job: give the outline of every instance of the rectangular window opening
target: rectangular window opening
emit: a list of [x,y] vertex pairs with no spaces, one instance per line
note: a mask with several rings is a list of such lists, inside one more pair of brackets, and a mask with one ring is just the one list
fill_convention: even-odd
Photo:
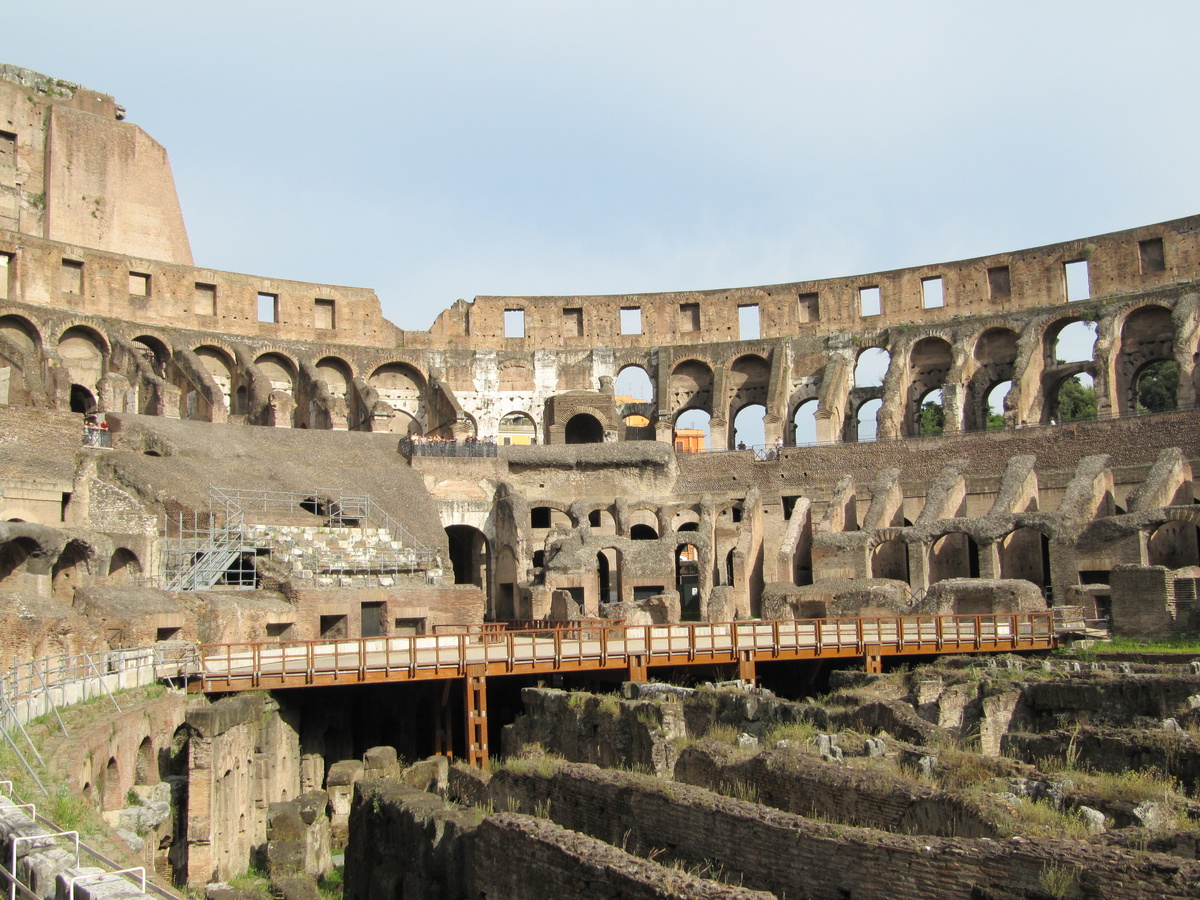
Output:
[[61,274],[61,290],[66,293],[83,294],[83,262],[63,258]]
[[504,313],[504,338],[525,338],[525,309],[506,309]]
[[194,289],[193,310],[196,315],[212,316],[216,314],[216,302],[217,288],[213,284],[195,283]]
[[319,618],[319,625],[320,637],[327,638],[345,638],[349,636],[348,623],[348,615],[321,615]]
[[803,293],[798,296],[798,318],[800,323],[807,323],[819,321],[819,293]]
[[860,315],[864,317],[880,315],[881,311],[881,289],[877,286],[859,288],[860,310]]
[[1087,260],[1076,260],[1064,263],[1064,276],[1066,293],[1068,302],[1076,302],[1090,298],[1089,271]]
[[66,522],[68,509],[72,496],[72,492],[61,492],[60,515],[60,519],[62,522]]
[[294,623],[290,622],[284,622],[280,623],[267,623],[265,627],[266,637],[281,640],[286,640],[292,638],[292,630]]
[[146,273],[134,272],[130,271],[128,278],[129,295],[138,296],[150,296],[151,292],[151,275]]
[[16,158],[17,136],[16,134],[4,131],[0,131],[0,169],[16,169]]
[[1166,271],[1163,239],[1159,237],[1138,242],[1141,268],[1141,274],[1145,274]]
[[680,305],[679,310],[679,331],[684,333],[693,332],[697,332],[701,330],[700,316],[700,307],[698,303],[685,303]]
[[989,294],[992,299],[999,299],[1011,297],[1010,267],[1006,265],[988,268],[988,276]]
[[944,306],[944,289],[943,280],[940,276],[930,278],[922,279],[922,285],[923,305],[925,309],[936,308],[940,308]]
[[279,323],[279,315],[278,294],[259,292],[257,296],[257,319],[259,322],[272,323]]
[[757,303],[738,306],[739,336],[740,340],[755,340],[760,338],[760,311]]
[[182,632],[182,628],[176,627],[160,627],[156,629],[156,642],[172,641],[180,639]]
[[5,253],[0,253],[0,300],[4,300],[9,299],[10,289],[10,277],[13,270],[12,261],[13,257],[9,254]]
[[583,312],[582,308],[564,308],[562,315],[562,337],[583,337]]
[[331,299],[316,298],[314,302],[314,327],[318,329],[328,329],[333,330],[336,326],[335,311],[335,301]]
[[620,310],[620,333],[624,335],[636,335],[642,333],[642,311],[640,307],[627,307]]

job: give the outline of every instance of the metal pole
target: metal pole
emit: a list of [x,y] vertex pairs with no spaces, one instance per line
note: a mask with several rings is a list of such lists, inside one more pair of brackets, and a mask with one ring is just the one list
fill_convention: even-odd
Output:
[[47,684],[35,661],[33,665],[34,670],[37,675],[42,687],[47,703],[53,711],[64,736],[68,736],[68,732],[56,706],[53,701]]

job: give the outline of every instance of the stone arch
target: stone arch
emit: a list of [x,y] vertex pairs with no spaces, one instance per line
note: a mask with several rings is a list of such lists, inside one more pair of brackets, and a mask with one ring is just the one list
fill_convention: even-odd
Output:
[[116,757],[110,757],[106,765],[103,777],[102,810],[107,811],[118,809],[124,806],[125,796],[121,783],[121,773],[120,766]]
[[633,540],[654,540],[658,538],[659,520],[655,510],[648,507],[632,508],[628,514],[629,537]]
[[69,402],[69,408],[71,412],[86,414],[96,411],[97,403],[95,395],[88,388],[73,382],[70,387]]
[[973,350],[974,372],[967,387],[966,408],[966,429],[971,430],[984,430],[989,427],[989,420],[993,411],[989,402],[994,389],[999,385],[1007,383],[1011,386],[1015,375],[1015,364],[1018,354],[1018,334],[1010,328],[997,326],[985,330],[977,337]]
[[907,543],[898,536],[881,541],[871,550],[871,577],[876,578],[887,578],[906,582],[910,582],[910,575]]
[[1010,532],[999,540],[999,555],[1000,577],[1004,579],[1023,579],[1031,582],[1048,594],[1050,586],[1050,537],[1043,532],[1031,527],[1020,527]]
[[140,561],[135,553],[127,548],[118,547],[111,556],[108,568],[108,579],[110,584],[126,584],[134,582],[141,576],[142,570]]
[[172,352],[168,344],[158,337],[148,334],[142,334],[132,339],[131,343],[134,350],[158,378],[166,378],[167,370],[172,358]]
[[21,353],[24,358],[23,363],[27,367],[38,357],[42,344],[41,332],[33,322],[24,316],[10,313],[0,316],[0,356],[5,356],[4,349],[6,344]]
[[[420,421],[424,413],[427,382],[424,375],[412,365],[401,362],[388,362],[377,367],[367,381],[377,391],[379,398],[394,410],[406,413],[414,420]],[[397,428],[393,427],[388,429],[395,434]],[[411,426],[406,429],[406,433],[411,433]]]
[[860,403],[854,414],[853,421],[855,425],[854,440],[861,442],[867,442],[876,440],[878,432],[878,417],[882,407],[882,400],[878,398],[869,398]]
[[1161,305],[1147,304],[1134,309],[1125,316],[1120,332],[1120,343],[1117,359],[1118,401],[1120,412],[1129,412],[1139,408],[1137,390],[1139,377],[1151,364],[1161,361],[1174,362],[1174,337],[1175,331],[1171,310]]
[[1085,362],[1093,362],[1097,332],[1096,323],[1084,320],[1077,316],[1069,316],[1055,320],[1047,325],[1043,333],[1043,350],[1045,358],[1045,367],[1050,368],[1064,363]]
[[535,373],[529,363],[522,359],[509,359],[500,363],[498,369],[498,390],[516,392],[533,392],[536,388]]
[[1194,523],[1182,520],[1170,520],[1161,524],[1146,536],[1147,564],[1163,566],[1169,569],[1175,569],[1200,565],[1200,555],[1198,555],[1198,529]]
[[602,443],[604,439],[604,427],[599,418],[595,415],[585,412],[576,412],[567,422],[564,428],[564,441],[568,444],[585,444]]
[[278,352],[270,352],[259,355],[255,360],[255,364],[270,381],[273,389],[283,391],[290,394],[294,393],[294,388],[298,370],[295,361],[286,355]]
[[855,360],[853,387],[858,388],[881,387],[891,363],[891,355],[886,349],[878,347],[868,347],[860,351]]
[[84,576],[87,572],[91,553],[89,548],[81,540],[69,541],[58,556],[52,567],[52,593],[55,599],[68,604],[73,601],[76,589],[82,584]]
[[614,390],[616,395],[620,397],[628,397],[633,400],[653,403],[656,398],[654,384],[646,368],[639,364],[631,363],[620,367],[614,382]]
[[675,588],[680,598],[680,621],[699,621],[702,617],[702,608],[700,594],[700,577],[701,559],[698,547],[692,543],[678,543],[675,549]]
[[498,427],[498,437],[500,445],[528,445],[537,443],[537,425],[533,416],[522,410],[515,410],[507,413],[500,419]]
[[697,409],[705,411],[711,416],[713,412],[713,374],[711,366],[699,359],[688,359],[675,364],[670,377],[671,409],[675,414],[690,409]]
[[933,541],[930,547],[928,556],[929,568],[929,583],[954,578],[979,578],[979,548],[974,539],[964,532],[949,531]]
[[45,556],[45,550],[35,539],[27,537],[17,537],[0,544],[0,590],[24,587],[23,583],[27,574],[27,564],[30,559]]
[[588,515],[589,527],[594,535],[617,535],[617,521],[610,508],[606,506],[600,506],[589,510]]
[[157,757],[152,739],[147,735],[141,741],[138,748],[135,767],[134,783],[141,785],[150,785],[158,783],[160,779],[158,770]]
[[318,379],[324,384],[332,397],[343,398],[347,396],[350,384],[353,378],[353,370],[350,364],[340,357],[334,356],[323,357],[317,362],[315,367]]
[[683,529],[684,525],[694,525],[698,526],[701,520],[699,509],[692,507],[677,510],[673,515],[671,521],[671,529],[677,532]]
[[193,352],[215,383],[224,399],[227,408],[232,414],[235,410],[234,393],[236,367],[233,357],[228,351],[221,347],[213,345],[202,345],[195,348]]
[[789,418],[791,426],[788,430],[788,436],[787,445],[792,446],[802,446],[817,443],[816,416],[819,404],[818,398],[809,397],[796,403]]
[[[105,372],[110,348],[104,336],[94,329],[83,325],[74,325],[64,331],[57,342],[58,355],[68,373],[73,385],[78,385],[93,394],[93,407],[95,406],[94,398],[99,396],[99,383]],[[85,412],[91,410],[72,410]]]
[[765,410],[768,398],[767,393],[770,380],[770,364],[763,357],[756,354],[747,354],[736,358],[728,368],[727,385],[729,400],[727,410],[727,419],[732,422],[743,408],[753,405],[761,405]]
[[490,544],[485,534],[474,526],[462,524],[454,524],[445,527],[449,543],[449,554],[455,584],[469,584],[487,590],[491,555]]
[[577,524],[568,505],[557,501],[540,501],[537,506],[530,506],[530,528],[539,529],[548,529],[560,525],[573,527]]
[[14,314],[0,315],[0,369],[7,369],[7,390],[0,398],[0,403],[23,406],[29,402],[28,392],[31,381],[38,382],[42,361],[41,347],[42,342],[40,333],[30,320]]
[[944,387],[954,359],[952,345],[945,339],[934,335],[917,341],[909,353],[910,377],[908,407],[905,418],[905,433],[909,435],[921,435],[921,405],[929,394]]
[[692,407],[681,411],[675,415],[672,428],[672,439],[675,450],[679,452],[702,452],[707,450],[711,433],[711,414],[706,410]]
[[729,431],[729,449],[756,448],[765,447],[765,418],[768,410],[764,404],[747,404],[741,408],[733,420],[733,426]]

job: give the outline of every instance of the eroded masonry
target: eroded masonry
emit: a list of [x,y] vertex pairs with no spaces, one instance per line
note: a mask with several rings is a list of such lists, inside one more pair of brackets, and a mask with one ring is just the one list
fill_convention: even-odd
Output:
[[[0,666],[89,651],[191,644],[286,645],[290,642],[500,634],[517,624],[618,620],[626,626],[875,617],[1033,615],[1134,637],[1195,631],[1200,525],[1194,469],[1200,457],[1200,216],[982,258],[834,279],[700,292],[613,296],[481,297],[446,308],[426,332],[402,330],[384,319],[374,291],[223,272],[194,265],[166,154],[109,96],[10,66],[0,67],[0,602]],[[432,682],[317,690],[324,699],[232,698],[186,714],[174,709],[71,759],[73,786],[116,810],[156,753],[191,797],[186,824],[165,827],[176,878],[198,884],[242,871],[253,848],[267,845],[270,804],[329,792],[335,815],[276,811],[308,868],[326,868],[330,842],[343,845],[358,769],[343,764],[378,744],[411,759],[434,751],[464,754],[462,699]],[[618,790],[605,777],[576,770],[495,793],[524,803]],[[466,722],[484,735],[516,719],[528,679],[494,695],[492,723],[479,719],[468,676]],[[471,831],[480,846],[509,847],[543,828],[513,817]],[[363,726],[354,713],[394,703],[407,710]],[[695,759],[689,772],[712,781],[715,762]],[[754,653],[740,650],[738,674],[754,676]],[[712,800],[689,794],[686,806],[700,817]],[[395,774],[385,749],[367,765]],[[981,848],[970,865],[998,866]],[[628,670],[645,675],[651,654]]]

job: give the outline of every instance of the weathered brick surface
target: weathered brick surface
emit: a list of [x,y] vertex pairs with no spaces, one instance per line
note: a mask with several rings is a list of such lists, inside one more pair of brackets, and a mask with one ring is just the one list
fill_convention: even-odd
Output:
[[652,777],[603,771],[590,766],[563,764],[552,774],[496,772],[490,785],[493,802],[503,806],[510,796],[525,809],[544,807],[557,824],[645,854],[658,849],[665,859],[678,859],[689,865],[705,862],[722,864],[731,879],[782,896],[839,899],[849,897],[885,900],[958,900],[968,897],[1042,898],[1048,895],[1047,873],[1064,872],[1070,880],[1068,898],[1179,898],[1200,896],[1200,864],[1154,853],[1139,853],[1067,841],[1025,839],[1006,841],[909,837],[872,829],[825,824],[683,785],[666,784]]

